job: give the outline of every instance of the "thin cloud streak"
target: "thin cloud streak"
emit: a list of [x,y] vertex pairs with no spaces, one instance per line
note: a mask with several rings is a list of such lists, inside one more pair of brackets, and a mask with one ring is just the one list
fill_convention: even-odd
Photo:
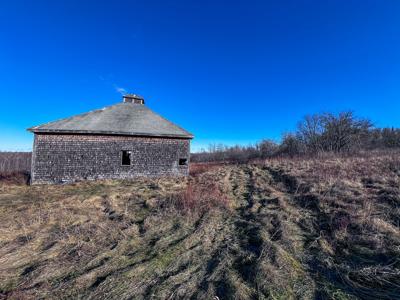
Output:
[[128,93],[127,90],[121,87],[118,87],[118,86],[114,84],[115,91],[121,94],[122,95],[124,95]]

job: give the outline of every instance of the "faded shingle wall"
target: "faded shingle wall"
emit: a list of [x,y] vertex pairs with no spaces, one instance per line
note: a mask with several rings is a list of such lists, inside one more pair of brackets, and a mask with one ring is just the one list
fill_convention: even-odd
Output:
[[[32,184],[72,182],[78,180],[88,180],[112,178],[131,178],[139,176],[155,177],[160,176],[188,176],[188,166],[179,166],[179,158],[187,158],[189,162],[190,146],[190,140],[186,139],[158,138],[119,136],[61,135],[35,134],[34,149],[32,163]],[[126,166],[121,165],[121,150],[132,150],[132,166]]]

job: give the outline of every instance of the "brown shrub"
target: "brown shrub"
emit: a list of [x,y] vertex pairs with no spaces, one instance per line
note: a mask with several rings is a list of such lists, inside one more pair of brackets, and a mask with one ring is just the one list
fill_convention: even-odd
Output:
[[194,176],[194,177],[211,170],[219,166],[224,165],[221,163],[191,163],[190,165],[189,172],[190,176]]
[[29,184],[30,180],[30,175],[28,172],[24,172],[20,171],[21,172],[0,172],[0,183],[11,184],[22,185]]
[[214,208],[221,208],[230,209],[231,205],[231,200],[217,184],[210,182],[204,185],[199,185],[191,181],[183,191],[172,196],[172,201],[175,208],[184,213],[189,214],[202,214]]

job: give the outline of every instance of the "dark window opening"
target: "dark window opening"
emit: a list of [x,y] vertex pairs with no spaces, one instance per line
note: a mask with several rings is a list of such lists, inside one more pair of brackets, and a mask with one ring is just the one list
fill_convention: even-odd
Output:
[[123,152],[122,150],[122,165],[125,166],[130,166],[131,164],[131,157],[132,153],[133,152],[129,151],[124,150]]
[[179,165],[184,166],[182,165],[187,165],[187,159],[186,158],[183,158],[179,159]]

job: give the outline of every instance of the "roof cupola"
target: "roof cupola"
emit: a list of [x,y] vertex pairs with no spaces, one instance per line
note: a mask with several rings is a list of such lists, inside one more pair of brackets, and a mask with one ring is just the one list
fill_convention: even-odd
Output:
[[144,98],[141,96],[134,94],[125,94],[127,95],[123,95],[123,102],[126,103],[142,104],[143,106],[144,102]]

